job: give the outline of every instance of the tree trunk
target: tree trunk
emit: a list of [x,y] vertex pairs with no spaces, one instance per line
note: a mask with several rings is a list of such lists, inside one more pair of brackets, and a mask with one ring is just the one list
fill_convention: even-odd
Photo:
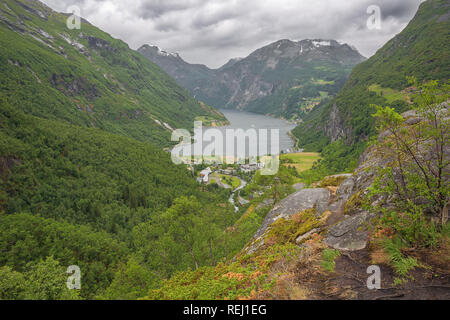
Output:
[[445,225],[448,221],[448,208],[449,204],[447,204],[441,211],[441,221],[442,225]]
[[209,247],[211,262],[212,266],[215,266],[215,261],[213,253],[212,245],[212,241],[210,238],[209,243]]
[[195,265],[195,269],[196,271],[199,267],[199,266],[196,259],[194,254],[192,250],[192,248],[190,248],[189,251],[193,260],[193,261]]

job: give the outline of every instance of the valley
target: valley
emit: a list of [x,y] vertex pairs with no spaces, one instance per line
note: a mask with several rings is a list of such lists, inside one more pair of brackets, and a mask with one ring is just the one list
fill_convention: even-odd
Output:
[[[367,59],[352,45],[328,38],[282,39],[263,46],[216,69],[186,62],[180,54],[167,52],[151,43],[159,38],[133,38],[135,51],[125,40],[119,40],[82,18],[80,29],[68,29],[67,16],[36,0],[1,0],[0,11],[0,300],[332,300],[450,299],[450,224],[447,217],[450,204],[450,4],[448,0],[425,0],[407,25]],[[164,13],[155,9],[135,21],[152,21],[167,38],[181,26],[162,24]],[[232,155],[225,154],[225,161],[214,161],[208,141],[224,149],[228,129],[233,133]],[[191,147],[200,142],[202,162],[184,153],[178,164],[173,152],[183,142]],[[69,265],[81,270],[81,288],[71,288],[66,282]],[[376,289],[367,284],[370,270],[380,270]],[[184,8],[168,5],[167,10],[174,15]],[[201,24],[197,14],[187,20],[192,25]],[[198,122],[202,123],[201,137],[196,136]]]
[[190,64],[183,60],[179,54],[166,52],[155,46],[145,45],[137,50],[162,68],[195,97],[219,109],[228,109],[246,111],[274,116],[294,121],[302,121],[303,117],[318,105],[336,94],[344,84],[353,66],[365,59],[357,50],[344,43],[340,43],[334,40],[312,40],[292,41],[285,39],[268,45],[255,51],[245,58],[241,59],[233,59],[219,69],[210,69],[203,65],[196,65]]

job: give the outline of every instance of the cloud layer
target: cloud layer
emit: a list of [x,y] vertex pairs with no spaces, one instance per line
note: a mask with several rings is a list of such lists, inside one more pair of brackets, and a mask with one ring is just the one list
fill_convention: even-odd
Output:
[[[68,7],[72,5],[79,6],[83,17],[110,34],[125,41],[134,49],[144,44],[156,45],[168,51],[178,52],[188,62],[205,64],[211,67],[218,67],[227,62],[230,58],[246,56],[256,49],[272,42],[282,39],[300,40],[310,38],[334,39],[346,42],[357,47],[362,54],[368,57],[372,55],[386,42],[405,27],[412,18],[422,0],[242,0],[78,0],[42,0],[56,11],[66,12]],[[382,17],[381,30],[369,30],[366,23],[370,16],[366,10],[371,5],[380,6]]]

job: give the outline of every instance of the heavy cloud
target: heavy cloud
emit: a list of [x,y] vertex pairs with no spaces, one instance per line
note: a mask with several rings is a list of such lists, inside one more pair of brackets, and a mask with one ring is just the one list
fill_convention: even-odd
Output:
[[[134,50],[144,44],[156,45],[168,51],[178,52],[188,62],[205,64],[211,67],[219,67],[231,58],[246,56],[254,50],[272,42],[282,39],[299,40],[309,38],[335,39],[354,45],[365,56],[371,56],[387,41],[403,29],[412,18],[422,0],[237,0],[66,0],[44,0],[43,2],[58,11],[66,12],[69,6],[76,5],[80,7],[82,17],[116,37],[126,41]],[[380,6],[382,16],[381,30],[369,30],[366,24],[369,17],[366,9],[371,5]]]

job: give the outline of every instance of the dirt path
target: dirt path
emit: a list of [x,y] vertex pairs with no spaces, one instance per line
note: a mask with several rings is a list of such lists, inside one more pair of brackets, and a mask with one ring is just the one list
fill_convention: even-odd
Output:
[[438,273],[425,269],[418,268],[412,271],[413,280],[402,286],[393,287],[393,283],[396,276],[392,269],[388,266],[380,265],[382,285],[380,290],[369,290],[366,283],[370,274],[367,274],[367,268],[371,265],[370,261],[370,257],[366,249],[358,252],[348,253],[344,253],[335,260],[336,264],[335,273],[319,276],[309,284],[317,299],[347,299],[370,300],[388,300],[392,299],[407,300],[450,300],[450,278],[448,273]]

